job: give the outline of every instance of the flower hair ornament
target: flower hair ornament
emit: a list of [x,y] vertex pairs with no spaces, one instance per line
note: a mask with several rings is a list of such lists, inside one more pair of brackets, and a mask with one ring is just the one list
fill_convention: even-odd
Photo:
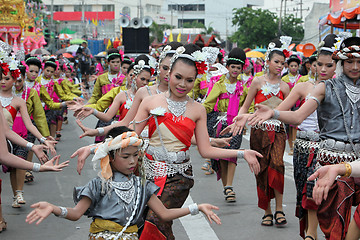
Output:
[[113,173],[110,164],[110,160],[109,155],[110,151],[114,151],[116,150],[125,148],[129,146],[134,146],[140,149],[143,143],[143,141],[136,133],[132,131],[127,132],[123,133],[118,136],[114,138],[111,137],[106,139],[96,150],[95,154],[92,160],[93,164],[94,170],[96,170],[96,164],[99,159],[100,163],[101,170],[100,177],[108,181],[113,175]]
[[179,58],[185,58],[190,59],[190,60],[195,62],[198,74],[204,74],[208,68],[207,69],[207,64],[205,63],[206,57],[204,53],[202,51],[198,50],[194,52],[190,55],[188,54],[184,54],[185,50],[186,49],[182,46],[176,49],[176,51],[171,60],[170,69],[172,68],[174,62]]
[[173,53],[177,52],[175,50],[171,50],[171,46],[170,45],[166,45],[161,52],[160,56],[159,57],[159,63],[161,63],[161,61],[165,58],[167,54]]
[[[348,35],[339,35],[339,39],[344,38],[341,40],[343,41],[339,40],[338,41],[336,45],[336,51],[333,52],[332,58],[335,60],[344,60],[352,58],[359,58],[360,56],[360,46],[358,45],[345,46],[344,40],[346,40]],[[341,43],[340,45],[339,43],[341,41]]]
[[275,50],[283,52],[286,58],[290,57],[291,54],[290,53],[288,50],[289,45],[291,44],[292,38],[293,37],[287,36],[281,36],[280,39],[281,45],[282,43],[281,47],[276,47],[276,44],[273,42],[269,43],[268,48],[266,54],[265,61],[269,60],[269,56],[271,52]]

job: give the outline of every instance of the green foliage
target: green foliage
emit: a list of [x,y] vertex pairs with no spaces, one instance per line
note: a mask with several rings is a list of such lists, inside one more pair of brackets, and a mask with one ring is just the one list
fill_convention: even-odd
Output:
[[[273,39],[278,36],[278,22],[279,20],[276,14],[271,12],[268,10],[247,8],[234,9],[232,21],[233,25],[237,27],[237,31],[230,37],[230,40],[237,43],[239,47],[245,48],[248,47],[253,48],[257,46],[267,46],[269,42]],[[283,19],[282,24],[282,30],[280,34],[289,36],[293,37],[293,41],[297,42],[301,41],[304,35],[304,30],[302,25],[302,19],[296,18],[292,15],[288,15]]]
[[149,29],[150,33],[150,43],[151,43],[156,39],[158,43],[162,42],[163,36],[163,34],[164,30],[169,29],[171,29],[171,26],[168,24],[156,24],[158,23],[153,22]]
[[292,41],[298,43],[300,43],[304,36],[304,29],[302,25],[303,22],[301,18],[295,18],[293,14],[289,14],[291,15],[288,15],[282,20],[281,35],[291,36],[293,39]]
[[183,24],[183,28],[204,28],[205,30],[205,25],[203,23],[196,21],[194,21],[190,23],[188,22],[187,22]]

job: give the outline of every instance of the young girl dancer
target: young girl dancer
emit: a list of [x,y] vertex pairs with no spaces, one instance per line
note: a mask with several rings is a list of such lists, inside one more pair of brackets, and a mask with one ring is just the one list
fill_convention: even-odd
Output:
[[109,137],[97,149],[93,160],[94,164],[101,160],[101,174],[97,177],[91,180],[86,186],[75,188],[74,199],[77,205],[73,208],[67,208],[56,206],[46,202],[37,202],[30,207],[35,208],[27,217],[26,221],[30,224],[35,222],[40,223],[52,213],[57,216],[74,221],[78,220],[83,214],[93,218],[90,228],[89,239],[138,239],[138,224],[142,219],[143,212],[147,206],[159,216],[164,221],[169,221],[190,214],[195,215],[201,211],[206,215],[210,222],[214,221],[218,224],[221,223],[219,217],[211,210],[219,208],[209,204],[193,204],[186,208],[172,208],[168,209],[156,196],[159,189],[154,183],[134,175],[133,172],[137,165],[141,147],[143,142],[136,133],[125,127],[113,128],[109,133]]
[[[244,84],[238,77],[241,72],[246,59],[245,52],[239,48],[234,48],[229,54],[228,60],[226,64],[226,67],[229,72],[221,77],[214,85],[203,104],[208,114],[213,112],[212,117],[208,118],[209,122],[208,125],[211,131],[209,133],[211,137],[219,137],[220,131],[232,123],[233,118],[237,115],[239,108],[245,100],[248,88]],[[227,202],[236,202],[235,192],[233,190],[233,180],[237,162],[237,158],[230,158],[228,159],[217,159],[212,162],[212,167],[217,173],[219,179],[221,178],[224,189],[223,193]],[[242,135],[237,135],[231,139],[230,146],[226,147],[228,149],[239,149],[241,145]]]
[[[293,162],[294,168],[294,178],[297,192],[296,197],[296,210],[295,215],[300,219],[300,236],[306,239],[317,239],[317,232],[318,222],[316,214],[317,207],[311,198],[313,182],[306,182],[306,179],[313,173],[316,162],[316,157],[319,147],[319,128],[316,109],[312,114],[305,119],[298,127],[297,137],[295,141],[294,148]],[[329,34],[324,40],[324,45],[319,49],[316,62],[315,60],[317,72],[314,72],[319,78],[296,84],[289,96],[275,109],[281,111],[288,111],[297,101],[301,102],[300,107],[308,100],[311,93],[316,86],[321,82],[332,78],[335,72],[336,66],[336,62],[330,57],[335,50],[336,36]],[[254,119],[262,118],[262,114],[256,113]],[[255,124],[250,119],[249,125]]]
[[[272,226],[274,217],[276,226],[283,226],[287,223],[282,205],[284,185],[284,169],[283,155],[285,148],[286,135],[285,130],[281,122],[272,120],[258,125],[251,129],[250,142],[250,148],[261,153],[263,157],[258,159],[261,167],[260,173],[256,176],[258,199],[258,206],[265,211],[261,224],[265,226]],[[285,37],[281,37],[281,42],[277,39],[270,43],[267,54],[266,61],[267,70],[263,76],[254,78],[245,101],[238,114],[234,119],[234,123],[222,132],[226,132],[232,128],[233,135],[237,135],[243,129],[248,117],[247,111],[252,102],[261,103],[271,108],[275,108],[286,98],[289,93],[289,87],[285,82],[281,81],[281,72],[284,66],[286,49],[291,42],[291,38]],[[273,216],[270,202],[275,196],[276,210]]]

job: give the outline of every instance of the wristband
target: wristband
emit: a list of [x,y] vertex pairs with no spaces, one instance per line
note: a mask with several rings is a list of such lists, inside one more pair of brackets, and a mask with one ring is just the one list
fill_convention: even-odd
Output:
[[240,159],[244,159],[244,155],[245,151],[238,151],[237,154],[237,158],[238,162]]
[[209,137],[209,141],[211,144],[212,138]]
[[39,140],[42,145],[47,139],[45,137],[41,137]]
[[68,212],[67,208],[59,206],[58,207],[60,208],[61,212],[59,215],[54,215],[61,218],[66,218],[66,217],[68,213]]
[[191,214],[192,215],[197,215],[199,213],[199,209],[196,203],[192,203],[194,204],[189,205],[189,207],[188,207]]
[[31,151],[33,146],[34,146],[34,144],[30,142],[27,142],[26,146],[27,150]]
[[97,145],[95,144],[93,144],[89,146],[92,146],[91,150],[91,154],[95,154],[95,150],[97,149]]
[[37,163],[34,163],[33,166],[32,171],[35,172],[40,172],[40,170],[41,164]]
[[280,112],[278,110],[274,109],[274,113],[273,118],[275,119],[279,119],[280,115]]
[[63,102],[61,103],[62,107],[66,107],[66,102]]
[[97,115],[98,111],[99,110],[94,109],[92,114],[95,116]]
[[104,128],[97,128],[97,129],[99,133],[99,134],[103,134],[105,132]]
[[344,163],[346,170],[346,171],[344,175],[342,176],[346,177],[349,177],[351,175],[352,171],[352,167],[349,163],[345,162],[342,162],[343,165]]

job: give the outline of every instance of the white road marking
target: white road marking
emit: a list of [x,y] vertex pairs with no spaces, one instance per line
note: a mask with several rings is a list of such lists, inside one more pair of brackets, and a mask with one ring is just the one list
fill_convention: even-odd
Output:
[[[214,231],[205,217],[201,212],[200,214],[192,216],[190,215],[180,218],[181,223],[183,226],[189,238],[189,239],[206,240],[219,240],[219,239]],[[193,200],[190,195],[189,195],[183,206],[189,206],[189,205],[194,203]]]

